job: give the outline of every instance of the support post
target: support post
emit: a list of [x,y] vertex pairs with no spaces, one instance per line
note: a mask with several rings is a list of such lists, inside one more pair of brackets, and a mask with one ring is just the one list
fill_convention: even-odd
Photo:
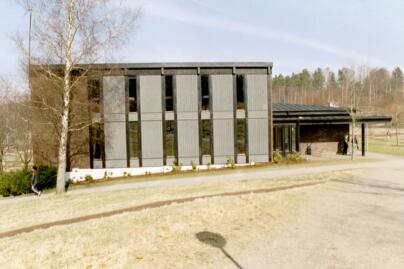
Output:
[[366,149],[365,144],[366,146],[366,136],[365,132],[366,128],[366,124],[364,123],[362,123],[361,126],[361,139],[362,137],[361,146],[362,156],[365,156]]
[[286,129],[285,127],[281,127],[281,137],[282,153],[285,158],[286,154],[286,144],[285,146],[286,135],[285,133]]
[[299,152],[300,152],[300,122],[297,122],[296,125],[295,135],[296,135],[295,141],[296,145],[296,151]]
[[278,143],[278,127],[275,126],[273,129],[274,130],[273,133],[273,141],[275,148],[275,150],[277,150],[279,146]]
[[288,135],[288,149],[289,153],[292,153],[293,150],[292,139],[293,141],[292,136],[292,128],[290,125],[287,129]]

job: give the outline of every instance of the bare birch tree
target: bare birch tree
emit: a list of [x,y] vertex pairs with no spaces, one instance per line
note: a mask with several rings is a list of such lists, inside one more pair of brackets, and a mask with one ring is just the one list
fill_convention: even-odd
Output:
[[[30,72],[30,76],[39,74],[44,76],[48,79],[54,80],[54,98],[60,98],[53,103],[43,98],[34,99],[41,108],[53,113],[53,118],[57,120],[56,128],[58,133],[57,180],[56,193],[63,193],[65,189],[65,181],[64,176],[66,169],[66,159],[70,132],[81,130],[88,126],[88,122],[80,122],[72,126],[71,119],[72,94],[75,88],[84,80],[80,79],[85,76],[88,71],[85,64],[90,64],[102,61],[111,56],[111,52],[120,47],[129,39],[129,34],[133,32],[140,13],[140,8],[132,8],[121,1],[105,0],[20,0],[19,2],[27,11],[32,13],[31,53],[29,61],[33,67]],[[23,52],[28,55],[21,38],[17,38],[17,43]]]
[[4,165],[6,153],[7,153],[11,146],[10,143],[11,130],[9,124],[10,122],[8,116],[8,112],[9,108],[8,104],[6,100],[8,99],[8,88],[3,79],[0,79],[0,172],[1,174],[4,170]]

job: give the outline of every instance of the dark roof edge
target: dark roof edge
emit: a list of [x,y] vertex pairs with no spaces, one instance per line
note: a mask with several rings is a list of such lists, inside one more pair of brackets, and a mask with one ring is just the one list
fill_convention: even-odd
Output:
[[360,116],[355,119],[359,122],[390,122],[392,121],[392,117],[390,116],[384,116],[375,115],[371,116]]
[[[167,68],[222,68],[231,68],[235,67],[244,68],[266,68],[274,66],[272,62],[160,62],[162,63],[154,62],[148,63],[106,63],[84,64],[79,64],[75,67],[86,67],[90,66],[93,68],[123,68],[144,69]],[[53,65],[47,65],[50,67],[56,67],[64,65],[55,64]]]

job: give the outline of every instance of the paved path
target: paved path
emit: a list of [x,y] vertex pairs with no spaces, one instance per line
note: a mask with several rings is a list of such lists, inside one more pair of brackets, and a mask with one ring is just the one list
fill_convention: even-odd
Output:
[[311,198],[300,206],[295,221],[284,224],[284,228],[271,237],[266,235],[258,242],[252,242],[244,251],[249,255],[240,255],[238,261],[246,268],[404,268],[404,164],[403,160],[393,158],[382,165],[378,164],[361,171],[360,175],[349,181],[333,181],[320,186],[320,190],[307,189],[301,191],[307,191]]
[[[272,167],[247,170],[241,170],[227,171],[223,173],[212,175],[204,173],[199,175],[191,174],[188,176],[183,176],[179,179],[170,179],[156,180],[141,182],[136,182],[117,184],[104,185],[72,190],[66,194],[71,195],[87,193],[101,192],[156,187],[164,187],[187,186],[211,182],[237,181],[242,180],[248,180],[269,179],[307,174],[313,174],[327,172],[355,169],[360,169],[376,167],[386,168],[404,164],[404,158],[390,156],[377,154],[368,154],[367,160],[375,160],[370,162],[337,163],[330,165],[312,165],[310,164],[306,167],[299,166],[281,167],[279,169]],[[41,198],[32,195],[20,197],[4,199],[0,199],[0,205],[29,201]],[[51,196],[55,194],[46,194],[43,197]]]

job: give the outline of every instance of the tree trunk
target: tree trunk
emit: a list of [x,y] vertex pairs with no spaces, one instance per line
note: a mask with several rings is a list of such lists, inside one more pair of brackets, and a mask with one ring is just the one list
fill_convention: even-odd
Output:
[[396,146],[399,146],[399,135],[398,131],[399,119],[399,115],[400,114],[396,113],[396,127],[395,125],[396,129]]
[[0,175],[3,171],[3,153],[1,150],[0,155]]
[[59,145],[58,160],[57,182],[56,189],[56,193],[60,194],[65,192],[65,183],[66,161],[67,147],[69,132],[69,119],[70,105],[71,83],[72,55],[72,47],[73,39],[72,32],[74,11],[73,8],[73,1],[70,0],[67,4],[68,6],[68,16],[66,22],[66,27],[67,37],[65,47],[65,68],[64,73],[63,96],[63,111],[61,121],[61,128]]
[[355,116],[352,116],[352,124],[351,141],[351,148],[352,146],[351,153],[351,160],[354,160],[354,153],[355,149],[354,145],[355,131]]
[[[56,193],[61,193],[65,192],[65,182],[66,162],[66,156],[67,142],[69,130],[69,123],[68,125],[69,119],[69,110],[68,106],[70,102],[68,94],[67,95],[65,91],[63,110],[62,123],[62,129],[60,133],[59,151],[58,158],[58,171],[56,185]],[[65,77],[65,82],[66,80],[66,75]]]

